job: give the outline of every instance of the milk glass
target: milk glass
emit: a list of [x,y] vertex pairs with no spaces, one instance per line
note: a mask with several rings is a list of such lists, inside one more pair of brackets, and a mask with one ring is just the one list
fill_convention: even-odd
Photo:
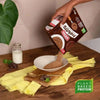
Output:
[[12,56],[13,62],[17,64],[21,64],[23,61],[23,55],[21,47],[21,44],[19,43],[15,43],[14,45],[13,43],[12,52]]

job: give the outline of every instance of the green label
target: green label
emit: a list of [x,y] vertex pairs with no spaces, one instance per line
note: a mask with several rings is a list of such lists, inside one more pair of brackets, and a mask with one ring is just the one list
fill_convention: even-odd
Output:
[[82,33],[86,33],[86,29],[84,28],[80,31],[82,31]]
[[89,80],[78,80],[75,85],[75,93],[88,93],[93,92],[93,79]]

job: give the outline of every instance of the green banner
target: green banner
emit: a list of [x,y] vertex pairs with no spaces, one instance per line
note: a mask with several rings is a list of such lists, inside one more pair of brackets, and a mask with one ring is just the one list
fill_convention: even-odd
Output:
[[75,84],[75,93],[88,93],[93,92],[93,79],[89,80],[83,79],[85,80],[81,79],[83,80],[78,80]]

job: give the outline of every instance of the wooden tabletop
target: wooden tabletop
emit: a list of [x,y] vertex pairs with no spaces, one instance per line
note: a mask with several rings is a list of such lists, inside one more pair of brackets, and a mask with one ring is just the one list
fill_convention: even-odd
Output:
[[[18,91],[12,92],[11,93],[7,91],[4,87],[0,86],[0,100],[80,100],[100,100],[100,54],[78,43],[70,50],[71,54],[72,54],[76,56],[79,56],[80,59],[83,60],[89,59],[93,57],[96,59],[96,66],[93,68],[86,68],[74,71],[69,80],[67,84],[62,86],[54,86],[46,88],[47,87],[41,87],[35,95],[36,96],[28,96],[24,94],[20,94]],[[43,55],[48,55],[48,54],[52,55],[57,54],[58,51],[56,47],[54,46],[50,46],[46,47],[35,49],[24,51],[24,57],[23,64],[19,65],[19,69],[20,69],[33,65],[33,60],[37,57]],[[75,94],[75,82],[79,79],[90,79],[92,78],[95,80],[93,81],[94,85],[93,92],[91,93],[81,93]],[[7,65],[3,64],[3,59],[11,59],[11,54],[6,54],[8,55],[1,55],[0,58],[0,77],[5,74],[9,72],[8,69]]]

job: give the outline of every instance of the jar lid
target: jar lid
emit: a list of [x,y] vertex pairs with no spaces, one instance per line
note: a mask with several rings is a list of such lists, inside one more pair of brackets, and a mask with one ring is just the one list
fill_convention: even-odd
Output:
[[22,43],[14,43],[13,46],[19,46],[20,48],[21,44]]

